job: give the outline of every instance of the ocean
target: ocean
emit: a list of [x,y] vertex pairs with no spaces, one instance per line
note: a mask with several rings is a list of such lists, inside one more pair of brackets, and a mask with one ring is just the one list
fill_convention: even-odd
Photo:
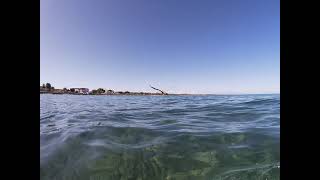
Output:
[[96,96],[60,95],[40,94],[40,180],[47,180],[203,180],[233,180],[237,179],[250,180],[263,180],[280,179],[280,95],[187,95],[179,96],[175,95],[161,96]]

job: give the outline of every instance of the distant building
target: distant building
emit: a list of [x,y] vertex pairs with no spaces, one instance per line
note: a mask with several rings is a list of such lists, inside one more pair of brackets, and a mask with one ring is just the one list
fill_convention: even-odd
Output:
[[49,91],[47,89],[41,86],[40,87],[40,93],[47,93]]
[[89,89],[87,88],[70,88],[70,91],[75,93],[84,94],[89,94]]

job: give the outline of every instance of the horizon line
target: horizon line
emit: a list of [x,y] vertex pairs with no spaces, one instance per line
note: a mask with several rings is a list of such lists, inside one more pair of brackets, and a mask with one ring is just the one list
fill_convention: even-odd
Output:
[[[178,94],[195,95],[275,95],[279,94],[280,96],[280,92],[246,92],[233,92],[235,93],[229,92],[230,93],[224,92],[215,92],[217,93],[212,92],[206,93],[193,93],[181,92],[183,93],[174,92],[166,91],[167,93],[172,94]],[[100,88],[108,90],[121,91],[138,92],[149,92],[151,93],[153,91],[140,91],[122,90],[115,90],[111,88],[105,88],[101,87],[97,88],[80,87],[70,87],[64,86],[61,88],[57,88],[54,86],[52,86],[56,89],[60,89],[67,88],[67,89],[74,88],[88,88],[90,90],[95,90]],[[45,83],[40,83],[40,87],[41,86],[42,86],[41,84],[47,84]]]

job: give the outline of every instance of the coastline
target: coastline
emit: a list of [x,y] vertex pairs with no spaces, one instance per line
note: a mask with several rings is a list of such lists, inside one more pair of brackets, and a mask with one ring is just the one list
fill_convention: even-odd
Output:
[[66,89],[68,88],[58,89],[54,88],[50,83],[47,83],[40,86],[40,94],[56,94],[60,95],[64,94],[75,95],[137,95],[141,96],[156,95],[169,95],[169,94],[161,90],[151,86],[150,87],[159,92],[152,92],[154,93],[149,92],[145,92],[139,91],[141,92],[120,91],[115,91],[111,89],[107,89],[103,88],[94,89],[90,91],[89,88],[74,88]]
[[89,96],[164,96],[181,95],[199,95],[197,94],[168,94],[152,93],[145,93],[143,94],[139,93],[135,93],[119,94],[89,94],[73,93],[63,93],[47,92],[40,92],[40,94],[44,94],[59,95],[72,95]]
[[144,93],[146,92],[140,93],[133,92],[125,93],[109,93],[93,94],[88,94],[78,93],[62,92],[40,92],[40,94],[45,94],[62,95],[92,95],[97,96],[95,95],[102,96],[156,96],[154,95],[158,96],[175,95],[185,95],[183,94],[169,94],[153,93]]
[[44,94],[59,95],[73,95],[88,96],[92,95],[93,96],[206,96],[210,95],[213,96],[236,96],[243,95],[241,96],[248,95],[280,95],[280,93],[275,93],[257,94],[165,94],[167,95],[161,94],[152,93],[144,94],[89,94],[65,93],[60,93],[44,92],[40,92],[40,94]]

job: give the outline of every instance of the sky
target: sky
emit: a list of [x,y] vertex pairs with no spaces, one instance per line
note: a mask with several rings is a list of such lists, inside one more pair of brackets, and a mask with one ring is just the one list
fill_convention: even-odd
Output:
[[280,4],[279,0],[40,0],[40,84],[49,82],[56,88],[86,87],[91,89],[100,88],[112,89],[116,91],[139,91],[153,92],[149,85],[157,87],[170,93],[254,94],[259,93],[280,93]]

